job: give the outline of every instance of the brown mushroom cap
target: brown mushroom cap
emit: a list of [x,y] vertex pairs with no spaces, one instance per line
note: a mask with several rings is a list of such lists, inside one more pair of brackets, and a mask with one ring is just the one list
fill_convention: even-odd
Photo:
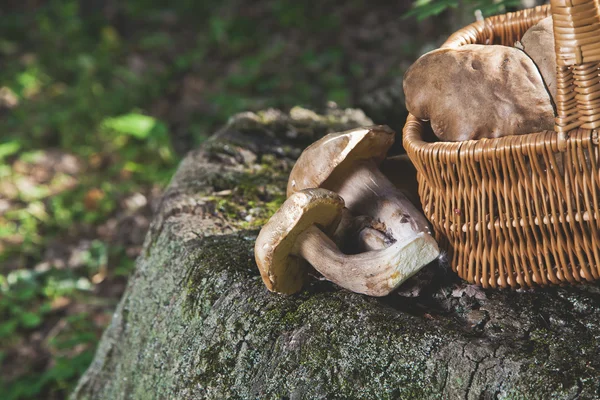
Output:
[[333,192],[323,189],[309,189],[302,191],[296,192],[287,199],[281,207],[262,228],[255,242],[255,257],[262,279],[269,290],[286,294],[296,293],[301,289],[307,278],[308,264],[304,259],[291,255],[298,235],[311,226],[316,225],[326,234],[331,235],[335,230],[341,218],[344,205],[343,199]]
[[289,196],[298,191],[308,188],[319,188],[341,165],[362,159],[372,159],[379,163],[385,158],[387,152],[394,142],[395,138],[395,132],[385,125],[380,125],[349,130],[344,132],[328,134],[305,149],[297,161],[292,170],[288,181],[287,194]]
[[545,83],[547,88],[553,99],[556,99],[557,89],[556,69],[557,67],[554,36],[553,33],[553,21],[552,16],[545,18],[525,32],[521,40],[521,44],[524,50],[537,66]]
[[457,48],[444,48],[432,51],[419,58],[406,72],[403,83],[407,108],[410,113],[423,120],[430,120],[433,131],[441,139],[447,141],[457,141],[525,134],[554,129],[554,112],[551,100],[538,69],[531,59],[519,49],[495,45],[465,45]]

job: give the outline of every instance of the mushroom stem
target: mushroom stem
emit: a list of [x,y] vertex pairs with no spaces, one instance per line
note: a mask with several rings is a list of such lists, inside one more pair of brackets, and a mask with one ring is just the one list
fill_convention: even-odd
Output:
[[373,218],[366,216],[353,216],[347,208],[343,208],[341,221],[331,238],[335,244],[343,253],[348,254],[381,249],[389,246],[394,240],[373,227]]
[[341,252],[329,237],[317,227],[312,225],[302,232],[298,237],[291,254],[304,258],[308,262],[327,279],[348,290],[355,292],[378,297],[387,295],[428,263],[438,257],[437,242],[429,235],[421,233],[404,240],[399,240],[392,245],[386,248],[353,255],[346,255]]
[[347,209],[356,214],[367,215],[385,224],[396,240],[401,241],[407,238],[413,238],[420,232],[431,234],[429,223],[423,215],[406,197],[403,193],[390,182],[380,171],[372,160],[366,160],[355,164],[343,179],[335,179],[335,176],[329,179],[327,188],[337,193],[344,198]]
[[391,241],[389,237],[377,230],[372,228],[366,227],[359,232],[357,236],[358,241],[357,246],[359,253],[368,251],[375,250],[383,249],[391,245]]

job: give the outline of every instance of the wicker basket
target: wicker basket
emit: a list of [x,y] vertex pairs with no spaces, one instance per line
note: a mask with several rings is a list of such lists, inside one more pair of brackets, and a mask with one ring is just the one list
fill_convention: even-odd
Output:
[[596,280],[600,275],[600,153],[596,128],[600,127],[600,8],[598,0],[574,0],[570,3],[552,0],[551,5],[493,17],[470,25],[452,35],[442,47],[456,47],[468,44],[499,44],[512,46],[527,29],[552,12],[556,45],[558,85],[556,131],[461,142],[426,142],[430,125],[410,115],[403,131],[403,142],[408,154],[418,171],[419,193],[424,212],[432,224],[441,247],[448,251],[454,269],[463,279],[487,287],[528,287]]

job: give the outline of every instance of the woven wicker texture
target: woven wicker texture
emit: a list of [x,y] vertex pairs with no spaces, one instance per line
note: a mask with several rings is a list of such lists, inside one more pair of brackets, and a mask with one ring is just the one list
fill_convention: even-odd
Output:
[[600,77],[598,73],[600,66],[600,8],[598,0],[576,0],[572,1],[558,0],[551,0],[557,60],[557,88],[558,86],[556,132],[566,132],[578,127],[593,129],[600,127]]
[[[429,124],[409,115],[404,131],[403,142],[408,154],[418,171],[419,193],[425,214],[431,222],[441,247],[448,251],[454,269],[462,278],[485,287],[526,287],[596,280],[600,275],[600,157],[597,131],[577,127],[566,135],[555,132],[532,133],[528,135],[457,142],[428,142],[423,139],[430,134]],[[550,7],[543,7],[492,17],[463,28],[450,37],[443,47],[454,47],[472,43],[513,45],[527,29],[549,14]],[[598,80],[598,68],[587,64],[581,75]],[[582,39],[578,43],[584,61],[586,56],[587,43]],[[580,87],[571,82],[568,89],[577,94]],[[574,76],[583,64],[570,65]],[[588,31],[575,22],[575,30],[584,33]]]

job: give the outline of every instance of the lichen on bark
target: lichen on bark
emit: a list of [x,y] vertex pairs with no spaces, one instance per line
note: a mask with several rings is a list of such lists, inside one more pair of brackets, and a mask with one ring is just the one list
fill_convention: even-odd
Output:
[[600,394],[600,290],[596,285],[525,291],[486,291],[464,284],[440,265],[427,267],[435,276],[414,298],[393,294],[380,300],[344,291],[325,281],[314,279],[301,293],[291,296],[274,295],[265,289],[253,259],[253,245],[261,222],[284,197],[286,174],[303,147],[325,133],[372,123],[359,110],[332,110],[322,115],[298,108],[287,114],[272,110],[235,116],[212,140],[186,157],[165,193],[129,285],[98,348],[95,359],[73,394],[72,399],[263,399],[311,399],[315,398],[406,399],[542,399],[598,398]]

